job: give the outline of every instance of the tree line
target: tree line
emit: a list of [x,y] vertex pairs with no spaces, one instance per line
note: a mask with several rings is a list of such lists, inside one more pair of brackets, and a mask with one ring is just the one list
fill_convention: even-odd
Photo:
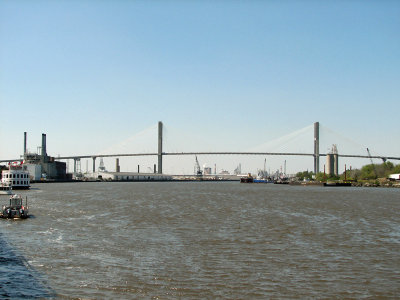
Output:
[[395,165],[391,162],[385,162],[381,164],[369,164],[364,166],[360,169],[351,169],[347,170],[338,176],[325,174],[323,172],[317,173],[315,176],[314,172],[309,171],[297,172],[296,177],[300,180],[315,180],[319,181],[334,180],[370,180],[380,178],[388,178],[390,174],[395,174],[400,173],[400,164]]

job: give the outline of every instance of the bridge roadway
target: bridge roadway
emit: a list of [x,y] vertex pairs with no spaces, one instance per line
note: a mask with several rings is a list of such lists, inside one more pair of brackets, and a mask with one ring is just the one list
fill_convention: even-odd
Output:
[[[272,152],[163,152],[162,155],[169,155],[173,156],[184,155],[248,155],[281,156],[309,156],[313,157],[315,155],[312,153],[294,153]],[[77,156],[73,156],[57,157],[58,160],[63,159],[69,159],[103,157],[115,157],[138,156],[157,156],[159,153],[137,153],[133,154],[111,154],[95,155]],[[385,160],[391,159],[392,160],[400,160],[400,157],[377,156],[357,155],[338,154],[339,157],[365,158],[373,158]],[[328,154],[321,154],[320,152],[319,156],[325,156]]]
[[[314,157],[314,153],[295,153],[273,152],[164,152],[161,154],[166,156],[191,155],[252,155],[275,156],[307,156]],[[67,156],[63,156],[55,157],[56,160],[77,159],[91,158],[93,159],[97,158],[114,157],[123,157],[146,156],[157,156],[159,153],[124,153],[120,154],[107,154],[85,155]],[[368,158],[387,160],[400,160],[400,157],[382,156],[353,155],[351,154],[338,154],[339,157],[362,158],[370,159]],[[13,159],[9,160],[0,160],[0,162],[9,162],[20,161],[23,159]],[[321,154],[320,152],[319,156],[325,156],[328,154]]]

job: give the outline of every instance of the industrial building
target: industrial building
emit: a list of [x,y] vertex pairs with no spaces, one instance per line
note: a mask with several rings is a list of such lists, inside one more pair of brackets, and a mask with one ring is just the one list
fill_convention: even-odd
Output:
[[32,181],[50,180],[61,181],[70,180],[72,179],[71,175],[66,173],[66,163],[64,162],[55,161],[54,157],[49,156],[47,155],[46,138],[46,134],[42,134],[42,140],[41,153],[29,153],[27,150],[27,134],[28,133],[24,132],[24,152],[23,157],[24,161],[23,165],[24,169],[28,171]]

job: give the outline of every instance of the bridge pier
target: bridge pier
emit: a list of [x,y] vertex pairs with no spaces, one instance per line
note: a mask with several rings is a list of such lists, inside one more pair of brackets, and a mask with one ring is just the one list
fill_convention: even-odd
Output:
[[95,163],[96,157],[92,157],[93,161],[93,172],[94,174],[96,169],[95,168]]
[[76,174],[80,172],[81,172],[80,158],[75,158],[73,159],[74,161],[74,174]]
[[116,168],[115,166],[116,170],[115,172],[118,172],[116,173],[120,172],[119,158],[116,158]]

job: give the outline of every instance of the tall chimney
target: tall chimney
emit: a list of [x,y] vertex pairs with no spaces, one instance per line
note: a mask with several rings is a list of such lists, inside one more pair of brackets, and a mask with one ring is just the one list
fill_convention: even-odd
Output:
[[24,155],[24,159],[27,151],[27,132],[24,132],[24,153],[23,151]]
[[41,155],[44,161],[46,156],[47,156],[46,145],[46,134],[43,133],[42,136],[42,146],[41,151],[42,151]]
[[116,172],[120,172],[119,158],[116,158]]

